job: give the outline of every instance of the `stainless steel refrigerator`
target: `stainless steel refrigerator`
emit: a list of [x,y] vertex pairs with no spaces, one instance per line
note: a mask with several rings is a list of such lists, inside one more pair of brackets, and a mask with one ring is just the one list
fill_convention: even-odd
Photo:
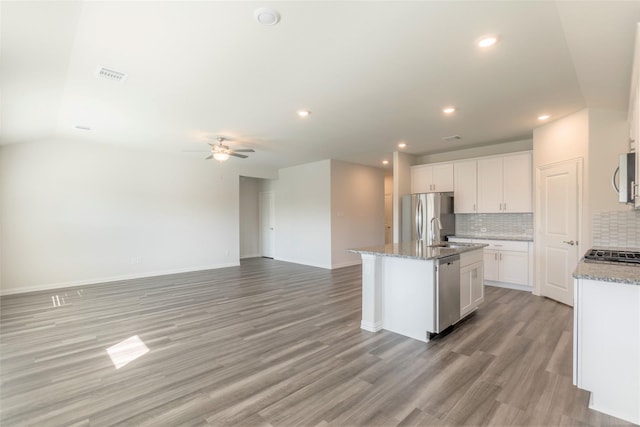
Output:
[[406,242],[416,240],[424,241],[428,244],[437,244],[445,240],[446,236],[454,235],[455,231],[455,220],[453,206],[453,192],[447,192],[439,193],[426,193],[407,195],[402,197],[401,216],[401,242]]

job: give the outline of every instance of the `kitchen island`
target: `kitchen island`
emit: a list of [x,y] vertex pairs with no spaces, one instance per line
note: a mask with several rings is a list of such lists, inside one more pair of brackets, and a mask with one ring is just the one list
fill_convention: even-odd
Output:
[[[373,332],[383,329],[398,333],[425,342],[429,341],[433,336],[470,313],[484,300],[482,266],[484,244],[466,244],[460,243],[429,246],[423,241],[413,241],[397,244],[390,244],[349,250],[362,256],[362,315],[361,328]],[[452,323],[444,319],[445,307],[440,307],[439,303],[446,295],[449,305],[456,294],[455,313],[447,309],[449,316],[453,316]]]

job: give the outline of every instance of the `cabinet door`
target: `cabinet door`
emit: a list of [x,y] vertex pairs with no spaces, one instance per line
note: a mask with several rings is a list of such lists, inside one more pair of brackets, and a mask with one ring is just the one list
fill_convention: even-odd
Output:
[[461,317],[469,313],[474,307],[472,297],[472,290],[473,278],[472,274],[474,270],[472,268],[473,265],[461,267],[460,274],[460,309]]
[[478,202],[478,213],[498,213],[502,212],[503,196],[503,157],[491,157],[477,160],[477,180]]
[[532,212],[532,177],[531,152],[526,152],[503,156],[503,212]]
[[499,254],[499,281],[523,285],[528,285],[528,269],[529,265],[528,258],[528,253],[522,252],[501,251]]
[[472,161],[454,162],[454,213],[475,213],[477,205],[477,162],[473,159]]
[[481,262],[472,264],[469,268],[470,268],[469,276],[471,291],[471,303],[474,308],[481,304],[484,300],[484,294],[483,263]]
[[433,180],[432,177],[433,171],[432,173],[433,168],[430,166],[418,165],[420,166],[413,166],[411,169],[411,191],[413,194],[418,193],[426,193],[432,191]]
[[497,251],[484,249],[484,280],[499,281],[499,252]]
[[444,192],[454,191],[454,180],[453,163],[449,163],[443,164],[434,165],[432,170],[433,176],[433,191]]

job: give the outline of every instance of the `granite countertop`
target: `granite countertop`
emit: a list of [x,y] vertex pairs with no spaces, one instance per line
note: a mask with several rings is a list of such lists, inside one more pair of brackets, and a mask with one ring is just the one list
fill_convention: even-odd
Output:
[[576,269],[573,273],[573,277],[577,279],[585,279],[636,285],[640,285],[640,266],[608,263],[599,263],[585,262],[583,258],[578,264]]
[[488,240],[495,240],[518,241],[523,241],[532,242],[534,237],[528,236],[507,236],[485,235],[456,235],[448,237],[453,238],[477,239]]
[[425,242],[417,241],[395,244],[389,244],[366,247],[362,248],[350,249],[348,251],[354,253],[393,257],[412,259],[427,260],[437,259],[483,248],[487,244],[478,244],[454,243],[452,247],[428,246]]

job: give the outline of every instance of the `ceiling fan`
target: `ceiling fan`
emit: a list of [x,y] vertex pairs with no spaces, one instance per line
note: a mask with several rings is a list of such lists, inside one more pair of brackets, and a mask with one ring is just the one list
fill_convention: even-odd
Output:
[[208,143],[211,147],[211,154],[205,159],[213,159],[217,160],[221,162],[228,160],[230,156],[241,158],[246,158],[249,156],[238,153],[249,152],[256,152],[252,149],[237,149],[233,150],[228,146],[222,143],[228,139],[221,137],[216,137],[217,143]]

